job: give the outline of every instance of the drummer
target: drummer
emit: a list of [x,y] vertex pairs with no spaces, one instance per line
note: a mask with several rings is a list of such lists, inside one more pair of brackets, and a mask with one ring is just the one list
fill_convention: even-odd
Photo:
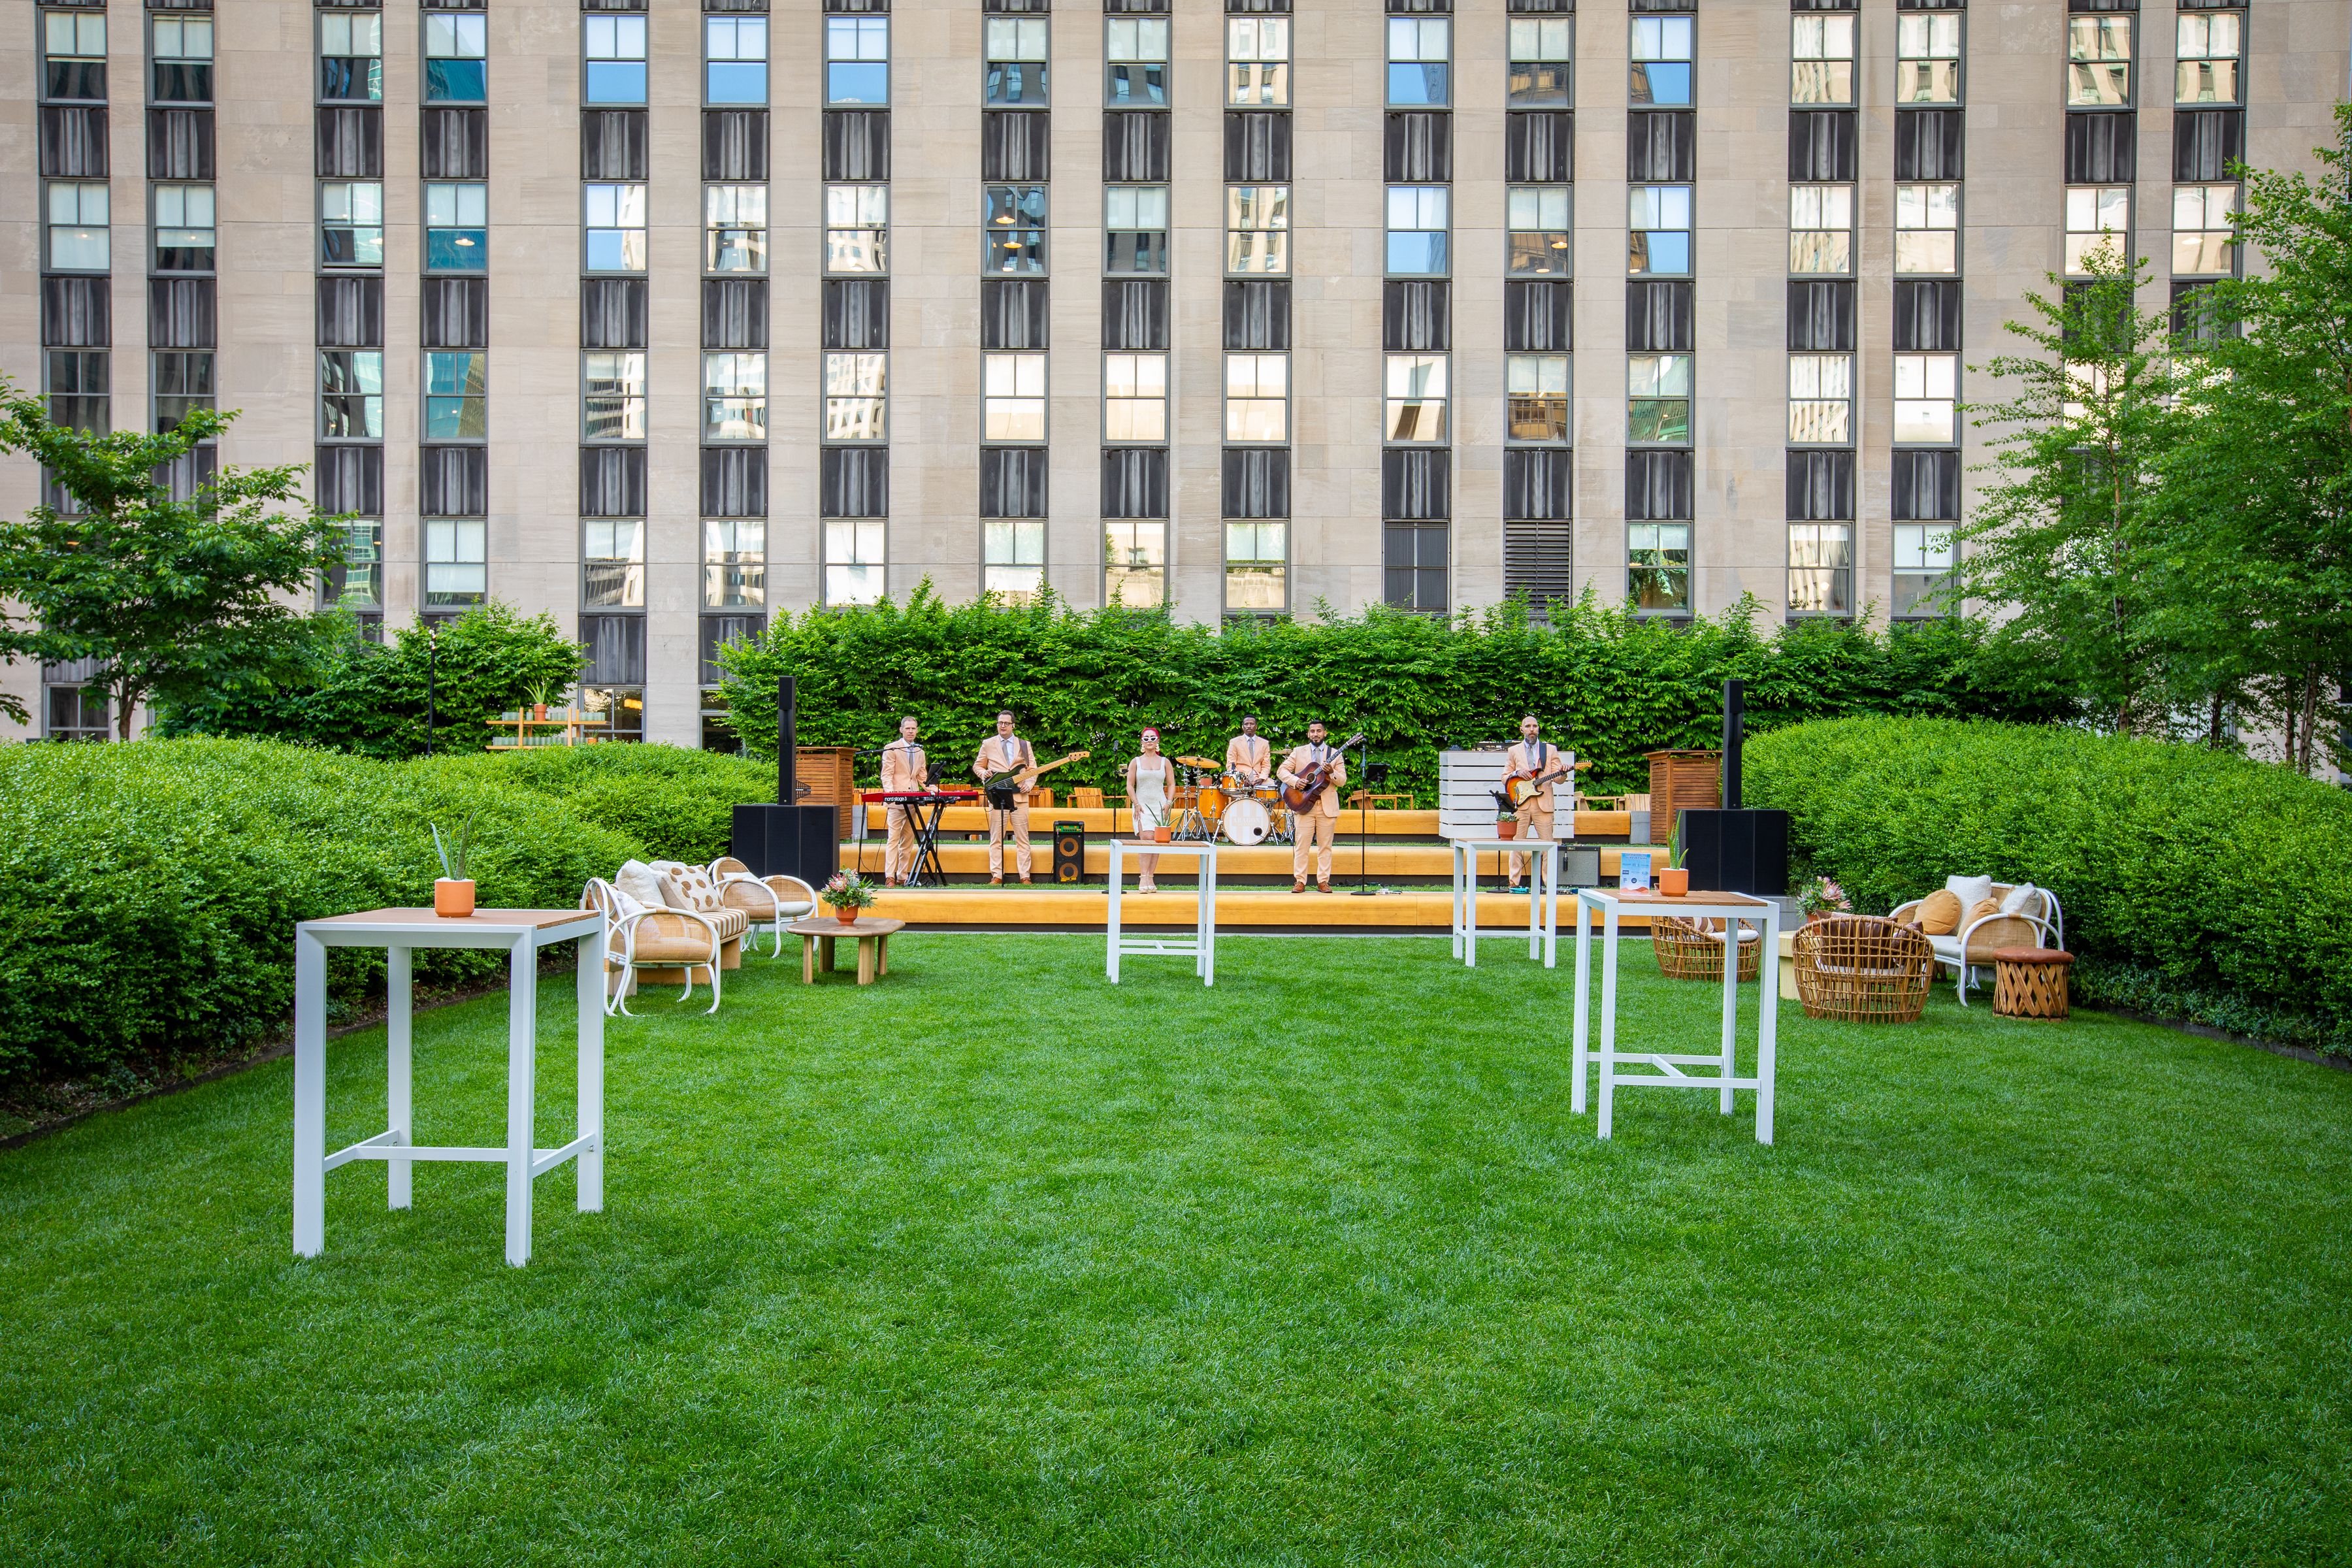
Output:
[[[1155,829],[1171,825],[1170,809],[1175,784],[1174,763],[1160,752],[1160,738],[1156,729],[1145,728],[1140,734],[1140,754],[1129,760],[1124,770],[1133,831],[1139,839],[1148,839]],[[1160,857],[1152,854],[1139,855],[1139,893],[1156,892],[1155,874]]]
[[1258,720],[1254,716],[1245,716],[1241,721],[1241,733],[1230,739],[1225,751],[1225,773],[1233,782],[1227,786],[1239,793],[1246,793],[1270,784],[1273,781],[1270,743],[1258,734]]

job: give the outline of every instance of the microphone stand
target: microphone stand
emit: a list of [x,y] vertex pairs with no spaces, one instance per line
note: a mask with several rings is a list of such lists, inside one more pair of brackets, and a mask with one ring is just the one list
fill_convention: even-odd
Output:
[[1349,896],[1377,896],[1381,889],[1365,885],[1368,873],[1369,829],[1371,788],[1370,769],[1367,757],[1369,742],[1368,739],[1358,745],[1359,754],[1361,803],[1359,807],[1360,868],[1357,885]]

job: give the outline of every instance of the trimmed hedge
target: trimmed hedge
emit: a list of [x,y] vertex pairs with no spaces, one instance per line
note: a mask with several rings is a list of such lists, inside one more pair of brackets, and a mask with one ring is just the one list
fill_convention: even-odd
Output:
[[733,804],[773,802],[777,780],[773,763],[664,745],[609,745],[583,748],[549,748],[505,753],[482,753],[409,763],[406,769],[413,777],[470,782],[523,789],[559,802],[590,824],[624,835],[641,847],[646,858],[669,858],[701,864],[729,852]]
[[2065,907],[2067,947],[2079,956],[2075,980],[2087,998],[2188,1016],[2231,1030],[2352,1057],[2352,795],[2280,768],[2190,746],[2044,728],[1873,717],[1805,724],[1755,738],[1744,752],[1749,801],[1790,811],[1792,857],[1803,868],[1834,877],[1863,910],[1881,911],[1939,887],[1948,874],[1984,874],[2052,887]]
[[[79,1077],[231,1052],[281,1026],[292,1005],[292,924],[300,920],[376,906],[425,904],[438,869],[428,824],[452,827],[474,812],[471,867],[486,906],[571,907],[589,876],[608,874],[642,844],[542,793],[512,787],[492,768],[408,767],[267,742],[190,740],[83,746],[23,745],[0,748],[0,1079]],[[501,961],[483,953],[419,952],[419,980],[448,985],[488,975]],[[382,955],[338,954],[331,967],[338,996],[346,999],[380,984]]]

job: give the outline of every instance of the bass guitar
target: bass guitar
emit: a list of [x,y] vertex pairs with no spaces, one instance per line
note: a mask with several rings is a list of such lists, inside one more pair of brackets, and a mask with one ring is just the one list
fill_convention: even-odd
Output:
[[1055,770],[1090,758],[1090,752],[1079,751],[1068,754],[1055,762],[1024,769],[1007,769],[986,775],[982,783],[991,809],[1007,811],[1016,809],[1020,797],[1033,788],[1037,778]]
[[1361,743],[1365,736],[1358,731],[1339,745],[1326,762],[1311,765],[1300,775],[1297,783],[1284,787],[1281,795],[1282,804],[1296,815],[1308,812],[1329,784],[1331,773],[1340,755],[1348,749]]
[[1593,763],[1588,760],[1576,763],[1572,769],[1565,764],[1549,770],[1539,776],[1531,778],[1515,778],[1506,782],[1509,803],[1514,808],[1538,795],[1545,786],[1575,772],[1588,771]]

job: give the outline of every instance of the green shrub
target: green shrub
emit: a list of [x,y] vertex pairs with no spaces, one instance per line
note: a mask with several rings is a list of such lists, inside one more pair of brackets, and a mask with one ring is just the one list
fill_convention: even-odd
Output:
[[[292,1005],[292,924],[339,911],[426,903],[438,869],[427,826],[476,815],[469,863],[486,906],[571,907],[590,875],[605,875],[640,847],[631,836],[589,822],[553,797],[455,771],[413,770],[298,746],[258,742],[192,740],[98,746],[0,747],[0,1080],[28,1075],[54,1078],[230,1052],[282,1025]],[[493,973],[496,954],[420,952],[419,978],[451,984]],[[331,972],[345,998],[381,978],[381,955],[339,954]]]
[[776,779],[773,764],[735,756],[651,744],[539,749],[418,761],[405,765],[411,777],[468,781],[522,789],[559,801],[582,819],[626,837],[643,847],[648,858],[706,862],[728,852],[733,804],[774,801]]
[[2352,795],[2273,766],[2190,746],[2011,725],[1876,718],[1805,724],[1756,738],[1745,752],[1749,802],[1789,810],[1792,854],[1802,868],[1835,877],[1864,909],[1881,911],[1937,888],[1949,874],[1985,874],[2053,888],[2065,907],[2067,946],[2084,959],[2078,977],[2087,994],[2137,1006],[2186,1009],[2217,1026],[2352,1056]]

